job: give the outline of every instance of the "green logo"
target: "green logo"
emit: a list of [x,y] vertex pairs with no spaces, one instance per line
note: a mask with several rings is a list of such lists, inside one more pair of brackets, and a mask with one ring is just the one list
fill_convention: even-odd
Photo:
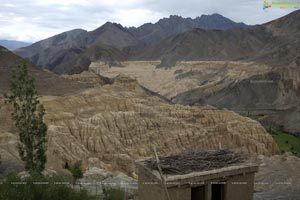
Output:
[[265,10],[273,7],[278,7],[283,9],[287,8],[291,8],[298,9],[300,8],[300,1],[295,0],[293,1],[286,1],[282,0],[282,1],[277,0],[279,1],[274,1],[270,3],[269,2],[265,0],[263,5],[263,9]]

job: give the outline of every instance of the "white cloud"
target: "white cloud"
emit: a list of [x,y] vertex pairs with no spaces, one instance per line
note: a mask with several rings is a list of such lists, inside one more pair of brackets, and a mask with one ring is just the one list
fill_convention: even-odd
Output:
[[54,6],[61,5],[65,6],[76,5],[83,6],[87,5],[92,1],[84,0],[34,0],[32,1],[33,5],[40,6]]
[[0,39],[13,39],[25,41],[37,41],[65,31],[77,28],[82,28],[88,30],[92,30],[97,28],[107,21],[117,22],[125,26],[138,26],[148,22],[155,22],[160,18],[175,14],[187,17],[196,17],[205,14],[219,13],[238,22],[244,22],[248,24],[259,24],[269,21],[287,14],[293,10],[274,8],[264,12],[262,8],[263,0],[227,0],[225,1],[215,0],[118,0],[1,0],[0,13]]

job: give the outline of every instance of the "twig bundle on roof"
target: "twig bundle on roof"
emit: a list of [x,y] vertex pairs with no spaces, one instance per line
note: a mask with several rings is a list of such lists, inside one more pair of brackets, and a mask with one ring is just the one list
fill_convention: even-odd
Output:
[[[186,174],[194,172],[205,171],[226,167],[235,164],[243,163],[246,159],[242,156],[229,150],[215,150],[213,151],[209,151],[189,152],[176,155],[167,156],[163,157],[159,157],[159,164],[164,175],[165,174]],[[157,161],[153,158],[145,161],[144,162],[150,169],[157,170]]]

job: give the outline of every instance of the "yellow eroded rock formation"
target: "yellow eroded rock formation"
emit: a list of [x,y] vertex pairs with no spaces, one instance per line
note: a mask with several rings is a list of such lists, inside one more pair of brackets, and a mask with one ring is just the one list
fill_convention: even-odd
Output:
[[[174,153],[186,150],[214,149],[220,147],[233,149],[248,154],[274,155],[278,149],[272,138],[258,122],[241,116],[231,111],[218,109],[209,106],[201,107],[194,107],[172,104],[156,96],[151,96],[133,80],[123,77],[119,77],[114,84],[90,89],[75,95],[63,96],[45,96],[40,98],[46,109],[45,121],[48,125],[48,141],[47,145],[48,167],[54,169],[61,169],[66,163],[71,164],[78,160],[82,160],[86,168],[95,166],[109,170],[118,170],[134,176],[134,160],[153,155],[152,147],[155,146],[159,154],[165,154]],[[17,151],[12,150],[17,140],[16,131],[9,116],[9,107],[0,100],[0,144],[1,152],[6,158],[17,157]]]

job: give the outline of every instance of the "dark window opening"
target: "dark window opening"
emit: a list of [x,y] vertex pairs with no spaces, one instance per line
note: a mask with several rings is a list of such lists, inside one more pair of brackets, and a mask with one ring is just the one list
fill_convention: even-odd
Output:
[[212,193],[212,200],[225,200],[225,191],[224,184],[214,184],[210,185],[213,187],[211,189]]
[[205,200],[205,187],[203,186],[199,186],[201,187],[195,187],[191,189],[191,200]]

